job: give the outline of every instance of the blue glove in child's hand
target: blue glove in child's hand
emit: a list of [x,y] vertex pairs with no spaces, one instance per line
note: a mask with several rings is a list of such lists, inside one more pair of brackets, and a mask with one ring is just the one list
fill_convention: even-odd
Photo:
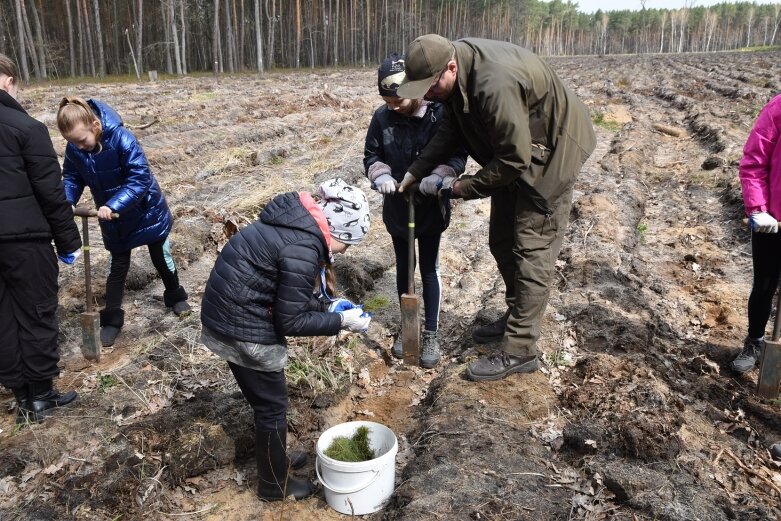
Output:
[[339,312],[354,308],[357,306],[347,299],[339,298],[331,303],[328,309],[329,312]]
[[81,247],[75,251],[71,253],[65,254],[59,254],[57,255],[60,261],[71,266],[82,253]]

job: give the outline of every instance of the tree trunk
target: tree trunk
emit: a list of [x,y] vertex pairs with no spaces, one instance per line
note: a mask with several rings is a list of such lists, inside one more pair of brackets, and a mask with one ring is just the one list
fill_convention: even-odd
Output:
[[30,78],[29,69],[27,61],[27,55],[25,45],[25,35],[22,11],[23,5],[22,0],[15,0],[15,4],[17,27],[17,38],[19,53],[18,60],[23,81],[28,82]]
[[228,71],[232,74],[235,70],[235,53],[233,28],[231,22],[231,17],[230,0],[226,0],[224,3],[225,7],[225,18],[226,40],[227,53]]
[[180,50],[176,19],[174,0],[170,0],[168,5],[169,11],[169,15],[170,31],[172,35],[176,68],[177,75],[182,75],[182,63],[180,55]]
[[242,71],[245,67],[245,5],[245,0],[240,0],[240,17],[237,18],[239,32],[238,39],[238,46],[239,58],[238,60]]
[[106,74],[105,59],[103,40],[100,17],[99,4],[99,0],[93,0],[93,3],[95,15],[95,30],[97,41],[98,51],[97,61],[98,59],[98,72],[100,77],[104,77]]
[[271,12],[269,15],[268,6],[268,0],[266,0],[265,3],[267,20],[269,20],[269,38],[268,61],[268,69],[274,68],[275,44],[276,10],[276,0],[271,0],[272,4]]
[[75,78],[76,74],[76,62],[75,47],[72,16],[71,11],[71,0],[65,0],[65,7],[66,11],[68,32],[70,76]]
[[42,78],[41,74],[40,63],[38,57],[37,50],[35,46],[25,3],[25,0],[21,0],[21,9],[22,19],[25,35],[25,41],[27,45],[27,49],[30,55],[30,58],[32,62],[35,76],[38,80]]
[[213,66],[213,71],[215,75],[221,72],[221,60],[220,58],[222,54],[219,18],[220,0],[214,0],[214,9],[213,32],[212,36],[213,38],[212,52]]
[[125,29],[125,33],[134,68],[137,80],[140,80],[140,73],[137,60],[134,53],[133,46],[131,42],[128,29]]
[[88,61],[90,68],[90,74],[95,77],[96,73],[94,51],[92,39],[92,30],[90,21],[88,5],[86,0],[81,0],[82,4],[82,12],[84,13],[85,29],[86,50],[88,54]]
[[138,8],[137,7],[136,33],[136,56],[138,72],[139,76],[144,71],[143,62],[143,25],[144,21],[143,14],[143,0],[138,0],[137,4]]
[[338,58],[339,42],[338,44],[339,36],[339,0],[335,0],[335,15],[333,23],[334,23],[333,52],[334,66],[338,66],[339,61]]
[[173,74],[173,62],[171,54],[172,47],[171,36],[171,21],[169,15],[169,10],[168,6],[171,5],[172,0],[160,0],[160,16],[163,27],[164,51],[166,62],[166,74]]
[[300,0],[296,0],[295,6],[296,6],[295,12],[296,24],[296,34],[295,57],[295,67],[296,69],[300,68],[300,56],[302,35],[301,30],[301,9]]
[[46,51],[44,41],[42,28],[37,9],[34,0],[31,3],[31,10],[35,32],[35,39],[37,48],[37,52],[39,60],[39,66],[42,78],[48,77],[46,61]]
[[182,74],[187,74],[187,55],[186,36],[186,32],[187,22],[185,14],[185,5],[188,0],[180,0],[180,19],[182,24],[181,39],[181,52]]
[[256,50],[257,55],[256,58],[256,65],[258,72],[262,73],[264,72],[263,55],[263,43],[261,23],[260,12],[260,0],[254,0],[255,28]]

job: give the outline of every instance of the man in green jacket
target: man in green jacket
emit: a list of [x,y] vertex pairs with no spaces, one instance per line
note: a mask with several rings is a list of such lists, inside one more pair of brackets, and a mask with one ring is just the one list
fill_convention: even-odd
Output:
[[500,349],[471,363],[465,372],[471,380],[498,380],[510,374],[535,371],[540,366],[536,345],[554,274],[554,267],[568,223],[574,183],[578,172],[595,148],[596,141],[588,108],[562,82],[549,66],[532,52],[509,43],[468,38],[452,42],[438,35],[429,34],[418,38],[410,44],[406,58],[406,78],[396,93],[403,98],[424,98],[443,102],[446,108],[445,117],[438,131],[411,166],[399,187],[399,192],[427,175],[460,145],[483,167],[473,175],[464,175],[454,182],[445,181],[439,193],[466,199],[491,197],[489,246],[506,286],[507,313],[498,321],[476,329],[472,338],[481,343],[501,340]]

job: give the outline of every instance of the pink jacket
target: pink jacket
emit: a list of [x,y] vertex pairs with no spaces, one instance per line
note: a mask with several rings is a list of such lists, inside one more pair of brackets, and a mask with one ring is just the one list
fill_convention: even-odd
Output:
[[778,220],[781,219],[781,94],[771,100],[762,110],[745,144],[739,170],[744,203],[747,215],[754,211],[766,211]]

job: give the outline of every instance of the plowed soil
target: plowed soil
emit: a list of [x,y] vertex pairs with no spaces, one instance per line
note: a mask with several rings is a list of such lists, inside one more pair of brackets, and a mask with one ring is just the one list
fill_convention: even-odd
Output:
[[[462,378],[463,365],[492,346],[474,346],[470,330],[502,314],[504,288],[487,246],[489,200],[457,202],[441,248],[443,362],[433,370],[409,368],[388,356],[399,327],[390,239],[380,221],[381,198],[372,191],[375,223],[367,240],[338,259],[340,285],[349,296],[372,306],[376,315],[368,334],[291,341],[290,447],[312,451],[321,431],[354,418],[387,424],[398,436],[397,489],[386,508],[366,519],[407,520],[638,519],[671,520],[781,520],[781,464],[772,461],[766,447],[781,439],[780,403],[755,396],[756,372],[738,378],[728,370],[746,330],[745,308],[751,282],[750,238],[744,218],[736,171],[742,147],[760,108],[778,91],[781,66],[776,52],[702,55],[551,58],[553,67],[591,108],[600,144],[579,177],[567,239],[557,266],[557,283],[546,313],[540,345],[546,359],[541,372],[476,385]],[[348,518],[328,508],[322,493],[305,501],[268,504],[257,500],[251,414],[225,364],[198,343],[200,297],[217,252],[232,230],[254,220],[266,201],[279,192],[314,189],[320,181],[337,175],[368,190],[361,163],[366,128],[376,105],[374,70],[337,70],[223,77],[193,77],[138,84],[100,83],[31,86],[20,92],[24,107],[49,126],[57,152],[65,150],[53,121],[57,100],[66,93],[98,98],[114,106],[139,138],[175,214],[172,248],[195,313],[181,320],[164,308],[161,284],[144,250],[135,252],[125,300],[127,323],[115,347],[104,350],[98,364],[81,357],[79,315],[84,309],[83,264],[61,268],[60,302],[62,369],[59,388],[79,390],[81,400],[38,425],[14,427],[13,396],[1,393],[0,438],[0,520],[256,519],[333,520]],[[108,261],[93,221],[95,291],[100,306]],[[299,474],[316,477],[312,461]]]

